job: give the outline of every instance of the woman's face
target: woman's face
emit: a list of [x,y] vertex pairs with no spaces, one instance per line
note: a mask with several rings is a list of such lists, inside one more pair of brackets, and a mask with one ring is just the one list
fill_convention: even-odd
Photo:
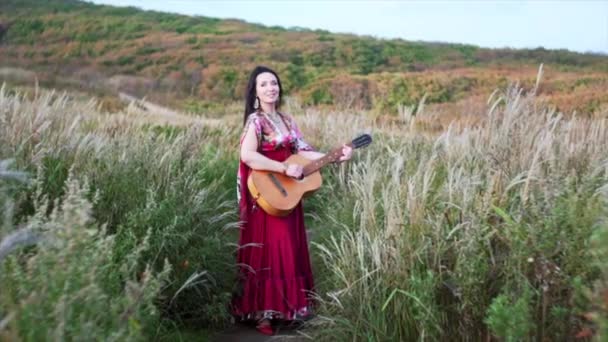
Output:
[[269,104],[273,104],[277,102],[280,94],[280,90],[278,82],[276,77],[271,73],[267,72],[263,72],[256,77],[256,94],[260,101],[261,102]]

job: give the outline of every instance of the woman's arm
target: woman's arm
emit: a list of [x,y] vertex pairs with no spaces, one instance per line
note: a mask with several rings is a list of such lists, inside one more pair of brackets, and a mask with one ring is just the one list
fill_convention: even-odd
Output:
[[255,125],[250,124],[241,144],[240,156],[242,161],[252,169],[272,171],[282,173],[286,171],[286,166],[282,163],[266,157],[257,151],[258,147],[258,143],[255,131]]

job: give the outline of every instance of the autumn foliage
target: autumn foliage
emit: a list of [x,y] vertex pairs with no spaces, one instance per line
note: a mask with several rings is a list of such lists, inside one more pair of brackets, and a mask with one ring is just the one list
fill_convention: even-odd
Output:
[[[540,64],[546,65],[539,96],[563,112],[605,112],[608,92],[608,60],[604,55],[575,53],[566,50],[526,49],[486,49],[468,45],[414,42],[398,39],[386,40],[298,28],[268,27],[237,20],[223,20],[146,11],[131,7],[122,8],[98,5],[72,0],[5,0],[0,5],[0,67],[11,70],[17,68],[29,71],[44,85],[82,89],[109,94],[124,92],[183,109],[205,108],[241,100],[247,74],[255,65],[265,64],[277,70],[282,77],[286,92],[308,106],[330,106],[339,109],[372,109],[384,115],[397,115],[399,106],[416,104],[425,94],[427,106],[455,112],[461,102],[486,98],[496,87],[518,82],[525,88],[532,88]],[[0,80],[31,84],[31,78],[7,76],[1,71]]]

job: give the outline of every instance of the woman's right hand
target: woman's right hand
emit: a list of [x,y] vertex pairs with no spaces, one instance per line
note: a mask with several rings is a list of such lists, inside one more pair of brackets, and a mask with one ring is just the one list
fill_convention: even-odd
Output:
[[301,179],[303,172],[303,168],[301,165],[295,164],[291,164],[285,163],[286,168],[285,169],[285,174],[290,177],[297,179]]

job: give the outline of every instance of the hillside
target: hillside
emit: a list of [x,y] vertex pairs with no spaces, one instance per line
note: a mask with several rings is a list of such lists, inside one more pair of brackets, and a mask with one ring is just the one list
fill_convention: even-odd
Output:
[[473,99],[484,99],[497,87],[517,80],[527,88],[533,87],[539,63],[546,66],[540,94],[564,111],[577,110],[590,113],[603,110],[608,102],[608,59],[605,55],[583,54],[560,50],[544,50],[485,49],[469,45],[430,43],[380,39],[297,28],[267,27],[238,20],[223,20],[198,16],[194,17],[128,8],[98,5],[72,0],[3,0],[0,7],[0,80],[30,83],[36,78],[44,85],[61,88],[68,87],[109,95],[122,91],[183,109],[201,111],[217,108],[221,104],[241,99],[248,71],[256,64],[270,65],[280,73],[286,90],[306,105],[325,105],[347,108],[375,109],[382,112],[395,113],[399,104],[415,104],[424,94],[428,94],[427,103],[443,105]]

